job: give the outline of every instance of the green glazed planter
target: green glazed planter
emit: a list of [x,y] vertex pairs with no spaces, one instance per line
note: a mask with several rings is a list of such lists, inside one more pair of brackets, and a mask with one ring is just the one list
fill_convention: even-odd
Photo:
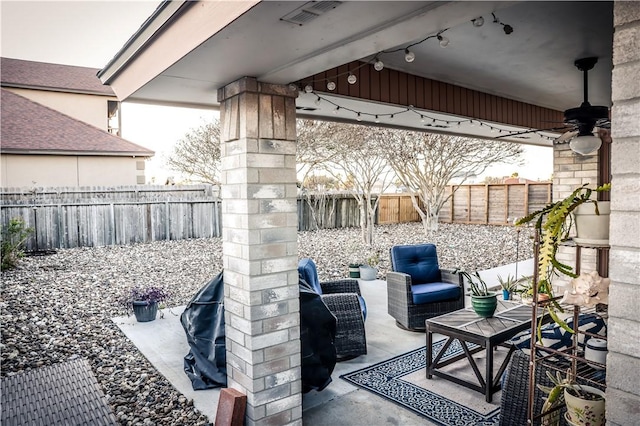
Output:
[[497,296],[495,293],[487,296],[471,296],[472,306],[476,314],[484,318],[492,317],[496,309],[497,305]]

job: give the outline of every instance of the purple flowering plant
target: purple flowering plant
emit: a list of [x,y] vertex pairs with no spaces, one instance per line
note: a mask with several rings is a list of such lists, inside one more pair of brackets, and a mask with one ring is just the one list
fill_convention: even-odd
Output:
[[155,286],[148,286],[146,287],[134,287],[127,290],[119,302],[119,303],[129,316],[133,311],[133,302],[146,302],[146,306],[155,303],[159,303],[167,301],[171,296],[170,292],[163,288]]

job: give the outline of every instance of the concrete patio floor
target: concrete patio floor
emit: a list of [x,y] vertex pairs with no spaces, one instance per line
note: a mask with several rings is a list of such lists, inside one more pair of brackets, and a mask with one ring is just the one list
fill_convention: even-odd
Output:
[[[387,314],[387,299],[386,282],[381,280],[369,281],[359,280],[362,294],[367,303],[368,315],[365,323],[368,354],[337,364],[332,375],[333,382],[321,392],[312,391],[303,395],[303,425],[433,425],[428,420],[383,398],[361,389],[341,379],[340,375],[360,369],[423,346],[425,342],[425,334],[406,331],[396,327],[394,319]],[[189,349],[179,318],[183,310],[185,306],[162,310],[165,317],[149,323],[137,323],[134,317],[120,317],[112,319],[160,373],[166,377],[184,396],[194,401],[194,405],[214,423],[219,397],[219,389],[193,391],[189,380],[183,370],[183,359]],[[515,273],[515,263],[481,273],[487,279],[498,274],[504,276]],[[518,264],[518,276],[530,274],[532,261],[523,261]],[[471,306],[468,300],[465,306]]]

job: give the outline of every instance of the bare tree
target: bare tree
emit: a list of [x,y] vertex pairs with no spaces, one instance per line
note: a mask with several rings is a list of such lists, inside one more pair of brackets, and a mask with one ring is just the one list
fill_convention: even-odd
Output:
[[312,222],[311,226],[317,229],[323,228],[332,220],[336,206],[336,198],[328,193],[328,185],[320,186],[316,184],[323,179],[328,184],[331,178],[325,175],[316,175],[323,170],[323,164],[330,160],[335,154],[331,149],[331,128],[330,123],[319,121],[303,119],[297,119],[297,148],[296,153],[297,173],[301,178],[301,194],[309,207]]
[[190,130],[175,146],[172,152],[165,161],[171,169],[185,174],[192,180],[197,182],[213,184],[219,187],[220,183],[221,152],[220,151],[220,127],[218,119],[214,119],[211,123],[205,123],[198,127]]
[[447,196],[446,187],[454,177],[462,178],[460,184],[464,183],[469,176],[481,174],[488,167],[496,163],[513,163],[518,162],[523,151],[518,144],[499,141],[482,140],[428,133],[398,131],[393,133],[394,138],[389,138],[386,158],[403,184],[411,190],[412,203],[421,218],[426,233],[437,230],[440,210],[443,206],[454,194],[456,187]]
[[375,192],[382,193],[392,182],[393,171],[389,166],[384,155],[384,147],[390,131],[382,128],[358,125],[340,124],[332,124],[333,128],[332,135],[333,142],[332,149],[335,153],[330,162],[326,163],[326,170],[334,176],[356,199],[360,208],[362,237],[364,243],[371,247],[374,243],[374,229],[376,214],[380,199]]

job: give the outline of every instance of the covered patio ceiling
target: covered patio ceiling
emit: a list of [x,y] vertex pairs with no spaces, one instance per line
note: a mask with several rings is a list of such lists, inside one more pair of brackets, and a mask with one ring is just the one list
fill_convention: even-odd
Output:
[[[591,56],[599,57],[598,63],[589,74],[589,100],[592,105],[611,106],[612,37],[613,33],[613,2],[541,2],[347,1],[294,2],[290,1],[232,2],[164,2],[105,68],[98,74],[104,83],[110,84],[121,99],[176,105],[218,107],[217,89],[244,76],[256,77],[260,81],[279,84],[302,83],[327,70],[357,61],[371,62],[377,54],[385,68],[528,104],[560,111],[581,105],[583,98],[583,74],[573,65],[576,59]],[[356,111],[363,113],[362,121],[373,122],[375,114],[394,114],[393,120],[379,119],[381,125],[446,132],[490,138],[496,136],[490,127],[464,120],[474,116],[424,110],[394,115],[407,107],[345,95],[326,89],[326,81],[315,81],[313,94],[302,91],[296,102],[301,116],[356,122]],[[559,134],[540,132],[503,139],[524,143],[551,145],[550,138]],[[411,47],[416,59],[410,63],[405,61],[404,47],[439,33],[450,41],[443,49],[435,36]],[[524,129],[510,123],[496,127],[506,133]],[[427,124],[418,116],[423,113],[438,120]],[[483,16],[483,26],[474,26],[471,20]],[[506,123],[501,120],[488,120],[488,125]],[[457,125],[433,126],[450,120]],[[552,122],[547,127],[559,127],[562,123]],[[340,106],[341,114],[335,115],[336,106]],[[506,25],[514,29],[507,35]],[[183,25],[175,25],[179,16]],[[395,53],[379,53],[398,49]]]

